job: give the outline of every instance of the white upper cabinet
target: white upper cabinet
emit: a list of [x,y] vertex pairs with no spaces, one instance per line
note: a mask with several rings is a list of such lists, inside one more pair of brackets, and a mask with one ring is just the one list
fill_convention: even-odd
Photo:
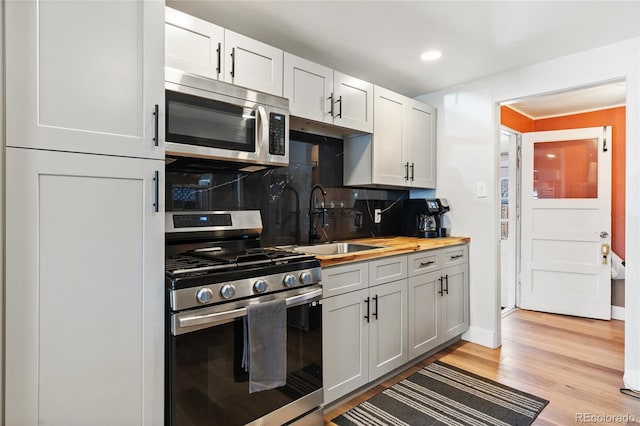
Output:
[[373,168],[373,175],[376,182],[383,182],[390,185],[404,186],[408,181],[408,167],[405,162],[405,146],[407,142],[407,136],[406,98],[392,91],[376,86],[374,90],[375,94],[375,101],[374,116],[375,126],[373,138],[374,149]]
[[343,127],[370,133],[373,131],[373,84],[367,82],[336,71],[334,71],[334,92],[333,96],[334,108],[334,124]]
[[290,103],[290,111],[292,115],[325,123],[333,124],[333,117],[331,113],[333,86],[333,70],[326,67],[285,52],[284,57],[284,97],[288,98]]
[[225,29],[225,61],[224,81],[237,85],[278,96],[283,96],[283,51],[261,42]]
[[171,8],[167,7],[165,11],[165,62],[166,66],[213,79],[218,79],[223,75],[224,71],[222,60],[224,37],[224,28]]
[[190,73],[226,82],[254,90],[283,97],[283,54],[282,50],[171,8],[166,7],[165,23],[166,65]]
[[354,186],[381,186],[419,188],[436,188],[435,119],[435,108],[378,86],[374,86],[374,127],[372,135],[358,135],[345,139],[344,148],[344,184]]
[[310,61],[285,52],[284,57],[284,96],[289,98],[291,114],[295,116],[320,122],[368,133],[373,132],[373,84],[347,75]]
[[409,171],[410,186],[424,188],[436,188],[436,144],[435,121],[435,108],[421,102],[411,99],[407,99],[408,122],[407,141],[405,145],[405,156],[406,162],[410,162]]
[[84,2],[43,1],[10,1],[5,3],[6,53],[6,139],[8,146],[160,159],[164,157],[161,119],[164,109],[164,44],[163,29],[164,3],[150,1]]

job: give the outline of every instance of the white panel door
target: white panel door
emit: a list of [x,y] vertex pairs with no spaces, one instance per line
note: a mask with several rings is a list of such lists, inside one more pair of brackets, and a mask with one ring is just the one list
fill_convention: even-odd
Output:
[[370,341],[369,382],[403,365],[408,361],[407,328],[407,279],[403,279],[393,282],[369,288],[370,302]]
[[375,98],[374,102],[375,132],[373,136],[373,179],[374,183],[402,186],[406,185],[409,171],[408,164],[404,162],[404,146],[407,129],[405,110],[405,103],[407,99],[403,96],[375,85],[374,92]]
[[224,38],[224,28],[171,8],[167,7],[165,11],[165,65],[187,72],[218,80],[224,72],[222,57],[224,50],[223,44]]
[[438,292],[440,289],[438,280],[440,277],[439,271],[436,272],[426,273],[415,276],[409,277],[408,282],[408,353],[409,359],[413,359],[425,353],[434,348],[442,342],[441,323],[441,315],[440,302],[441,296]]
[[323,372],[324,404],[329,403],[366,384],[369,380],[368,364],[369,360],[369,323],[365,317],[369,290],[365,289],[323,299]]
[[135,425],[154,426],[163,423],[164,301],[164,214],[155,211],[154,204],[163,205],[163,190],[156,195],[153,177],[156,170],[163,176],[164,161],[13,148],[7,148],[6,187],[6,366],[5,421],[7,425]]
[[435,109],[423,103],[413,100],[407,100],[408,120],[408,124],[405,161],[410,163],[409,178],[408,182],[412,187],[425,188],[435,188],[436,184],[436,144],[435,121]]
[[343,127],[369,133],[373,133],[373,84],[367,82],[335,71],[334,74],[334,92],[333,96],[334,106],[334,124]]
[[611,291],[610,256],[608,252],[610,244],[611,129],[600,127],[570,130],[524,133],[522,140],[522,261],[521,284],[521,307],[526,309],[602,319],[610,319]]
[[443,342],[459,335],[468,329],[470,320],[469,317],[469,267],[467,263],[457,266],[453,266],[440,271],[442,282],[442,296],[441,300],[442,320],[442,338]]
[[283,96],[283,51],[274,47],[234,32],[225,29],[225,38],[224,42],[225,48],[225,76],[224,81],[244,87],[278,96]]
[[299,117],[332,124],[333,120],[331,113],[333,82],[333,70],[323,66],[285,52],[284,57],[284,97],[289,98],[291,115]]
[[[164,3],[154,1],[6,1],[6,139],[9,146],[163,159],[162,124],[155,121],[164,115]],[[154,115],[156,104],[160,113]]]

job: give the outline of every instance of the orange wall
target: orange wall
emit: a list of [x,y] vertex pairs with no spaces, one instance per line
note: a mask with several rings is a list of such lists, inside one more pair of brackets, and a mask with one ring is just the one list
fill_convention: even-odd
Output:
[[501,124],[511,129],[522,133],[534,131],[534,120],[531,119],[506,106],[501,106]]
[[612,126],[612,140],[610,145],[612,153],[612,204],[611,208],[612,216],[612,250],[625,260],[625,176],[626,160],[625,153],[626,131],[626,110],[624,106],[585,113],[535,120],[530,119],[507,107],[501,106],[501,124],[519,132],[541,131],[569,129],[589,127]]

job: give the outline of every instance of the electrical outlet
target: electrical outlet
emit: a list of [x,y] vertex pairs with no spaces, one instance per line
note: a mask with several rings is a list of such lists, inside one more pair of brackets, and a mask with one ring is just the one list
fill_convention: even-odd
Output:
[[381,209],[374,209],[374,223],[379,224],[377,223],[381,223],[381,218],[382,220],[381,213]]

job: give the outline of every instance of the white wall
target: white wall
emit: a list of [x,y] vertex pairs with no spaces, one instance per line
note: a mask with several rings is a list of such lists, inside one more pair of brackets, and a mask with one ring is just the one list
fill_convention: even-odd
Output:
[[[639,258],[640,224],[640,131],[639,127],[640,105],[640,37],[502,73],[418,97],[437,108],[437,179],[438,185],[437,196],[449,198],[451,209],[452,233],[471,236],[470,264],[471,328],[463,337],[467,340],[491,347],[500,346],[499,261],[499,230],[498,225],[499,187],[499,103],[505,101],[622,78],[627,80],[627,138],[626,217],[627,245],[626,288],[625,357],[625,386],[640,390],[640,306],[630,301],[640,300]],[[486,182],[487,196],[481,199],[476,196],[477,182]]]

